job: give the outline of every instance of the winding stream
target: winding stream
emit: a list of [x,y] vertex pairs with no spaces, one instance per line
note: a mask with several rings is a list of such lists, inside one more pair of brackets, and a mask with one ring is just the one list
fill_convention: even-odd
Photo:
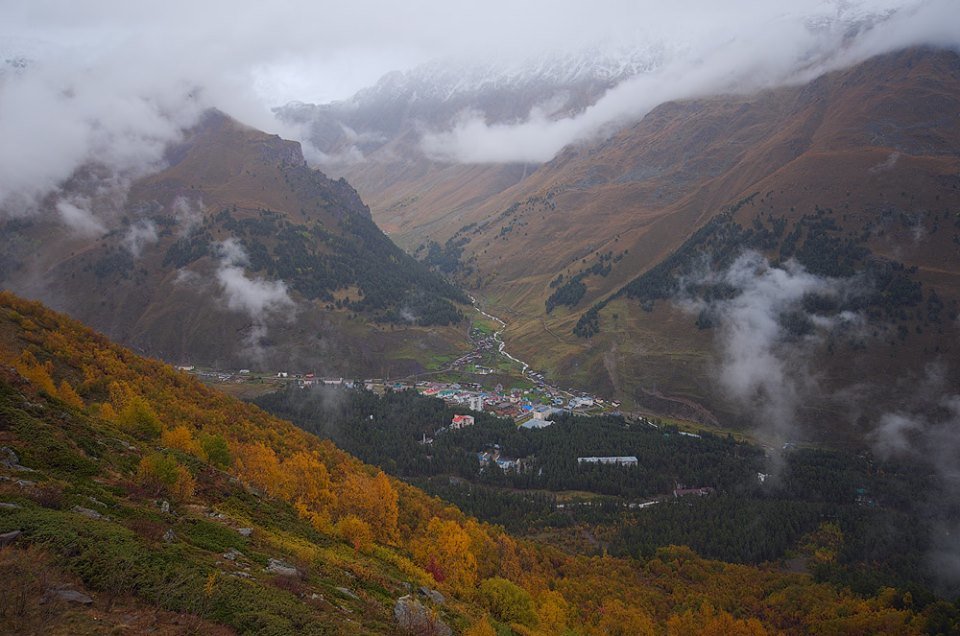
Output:
[[517,358],[505,350],[505,342],[503,341],[502,334],[507,324],[501,319],[484,311],[480,306],[478,301],[473,296],[469,296],[475,308],[484,316],[496,322],[500,325],[500,329],[494,332],[493,337],[498,343],[498,352],[510,360],[522,366],[521,374],[524,376],[529,368],[529,364]]

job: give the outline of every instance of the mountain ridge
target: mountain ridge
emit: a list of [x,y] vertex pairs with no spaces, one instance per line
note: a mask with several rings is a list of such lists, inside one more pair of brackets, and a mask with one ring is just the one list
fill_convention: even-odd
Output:
[[[352,187],[343,180],[333,181],[306,166],[299,144],[246,127],[217,112],[211,112],[179,144],[167,150],[168,167],[133,183],[118,212],[92,204],[104,231],[85,236],[61,231],[54,214],[5,223],[3,236],[9,261],[4,285],[43,299],[88,321],[130,345],[172,361],[238,368],[252,365],[307,368],[339,375],[404,374],[423,369],[434,355],[443,355],[467,346],[459,307],[470,302],[461,291],[404,254],[374,225],[369,210]],[[423,342],[435,350],[424,353],[413,344]]]

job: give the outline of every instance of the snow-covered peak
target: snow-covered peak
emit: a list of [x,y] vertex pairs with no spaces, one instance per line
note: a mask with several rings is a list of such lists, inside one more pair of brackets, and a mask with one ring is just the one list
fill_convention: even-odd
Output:
[[669,58],[672,52],[662,42],[640,47],[601,50],[597,47],[582,50],[540,54],[524,58],[498,59],[481,62],[452,59],[437,60],[423,64],[405,72],[394,71],[382,77],[376,85],[360,91],[348,101],[358,103],[388,99],[400,99],[406,101],[446,101],[459,96],[472,95],[489,91],[523,91],[533,87],[565,89],[579,84],[612,85],[631,76],[658,68]]

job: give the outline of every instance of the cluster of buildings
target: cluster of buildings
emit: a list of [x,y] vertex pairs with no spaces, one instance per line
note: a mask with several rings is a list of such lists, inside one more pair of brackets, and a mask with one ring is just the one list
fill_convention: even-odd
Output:
[[415,387],[422,395],[444,399],[450,405],[463,407],[476,412],[488,412],[500,417],[511,418],[519,424],[531,428],[540,428],[549,425],[551,416],[561,412],[582,413],[593,413],[602,412],[614,406],[592,396],[565,396],[554,390],[538,387],[527,389],[514,388],[506,390],[499,384],[492,391],[483,389],[480,385],[470,384],[431,382],[418,382]]

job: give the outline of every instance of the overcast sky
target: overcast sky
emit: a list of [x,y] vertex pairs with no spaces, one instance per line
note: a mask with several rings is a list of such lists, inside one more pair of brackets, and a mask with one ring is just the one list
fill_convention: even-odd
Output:
[[92,157],[117,168],[121,179],[134,177],[155,166],[163,147],[204,109],[213,105],[252,125],[285,135],[269,108],[294,100],[318,103],[345,98],[390,70],[407,69],[425,61],[455,57],[488,61],[578,48],[593,44],[628,46],[658,42],[686,52],[685,63],[672,67],[677,76],[654,78],[660,87],[628,86],[577,121],[548,127],[534,115],[518,128],[480,130],[475,121],[465,121],[463,131],[440,131],[429,140],[435,153],[456,160],[515,160],[515,156],[497,156],[496,147],[523,134],[536,136],[535,154],[521,159],[544,160],[569,140],[631,113],[623,111],[636,101],[639,116],[659,99],[725,88],[730,77],[742,79],[745,60],[750,62],[749,74],[780,82],[817,47],[838,47],[844,38],[836,22],[864,16],[890,16],[896,28],[857,38],[853,56],[921,42],[957,43],[960,7],[958,0],[693,0],[671,2],[634,0],[485,0],[481,2],[430,0],[329,2],[286,0],[247,2],[236,0],[133,2],[122,0],[7,0],[0,4],[0,60],[22,55],[31,62],[22,73],[5,64],[0,83],[0,208],[27,208],[42,195],[56,188],[77,166]]

